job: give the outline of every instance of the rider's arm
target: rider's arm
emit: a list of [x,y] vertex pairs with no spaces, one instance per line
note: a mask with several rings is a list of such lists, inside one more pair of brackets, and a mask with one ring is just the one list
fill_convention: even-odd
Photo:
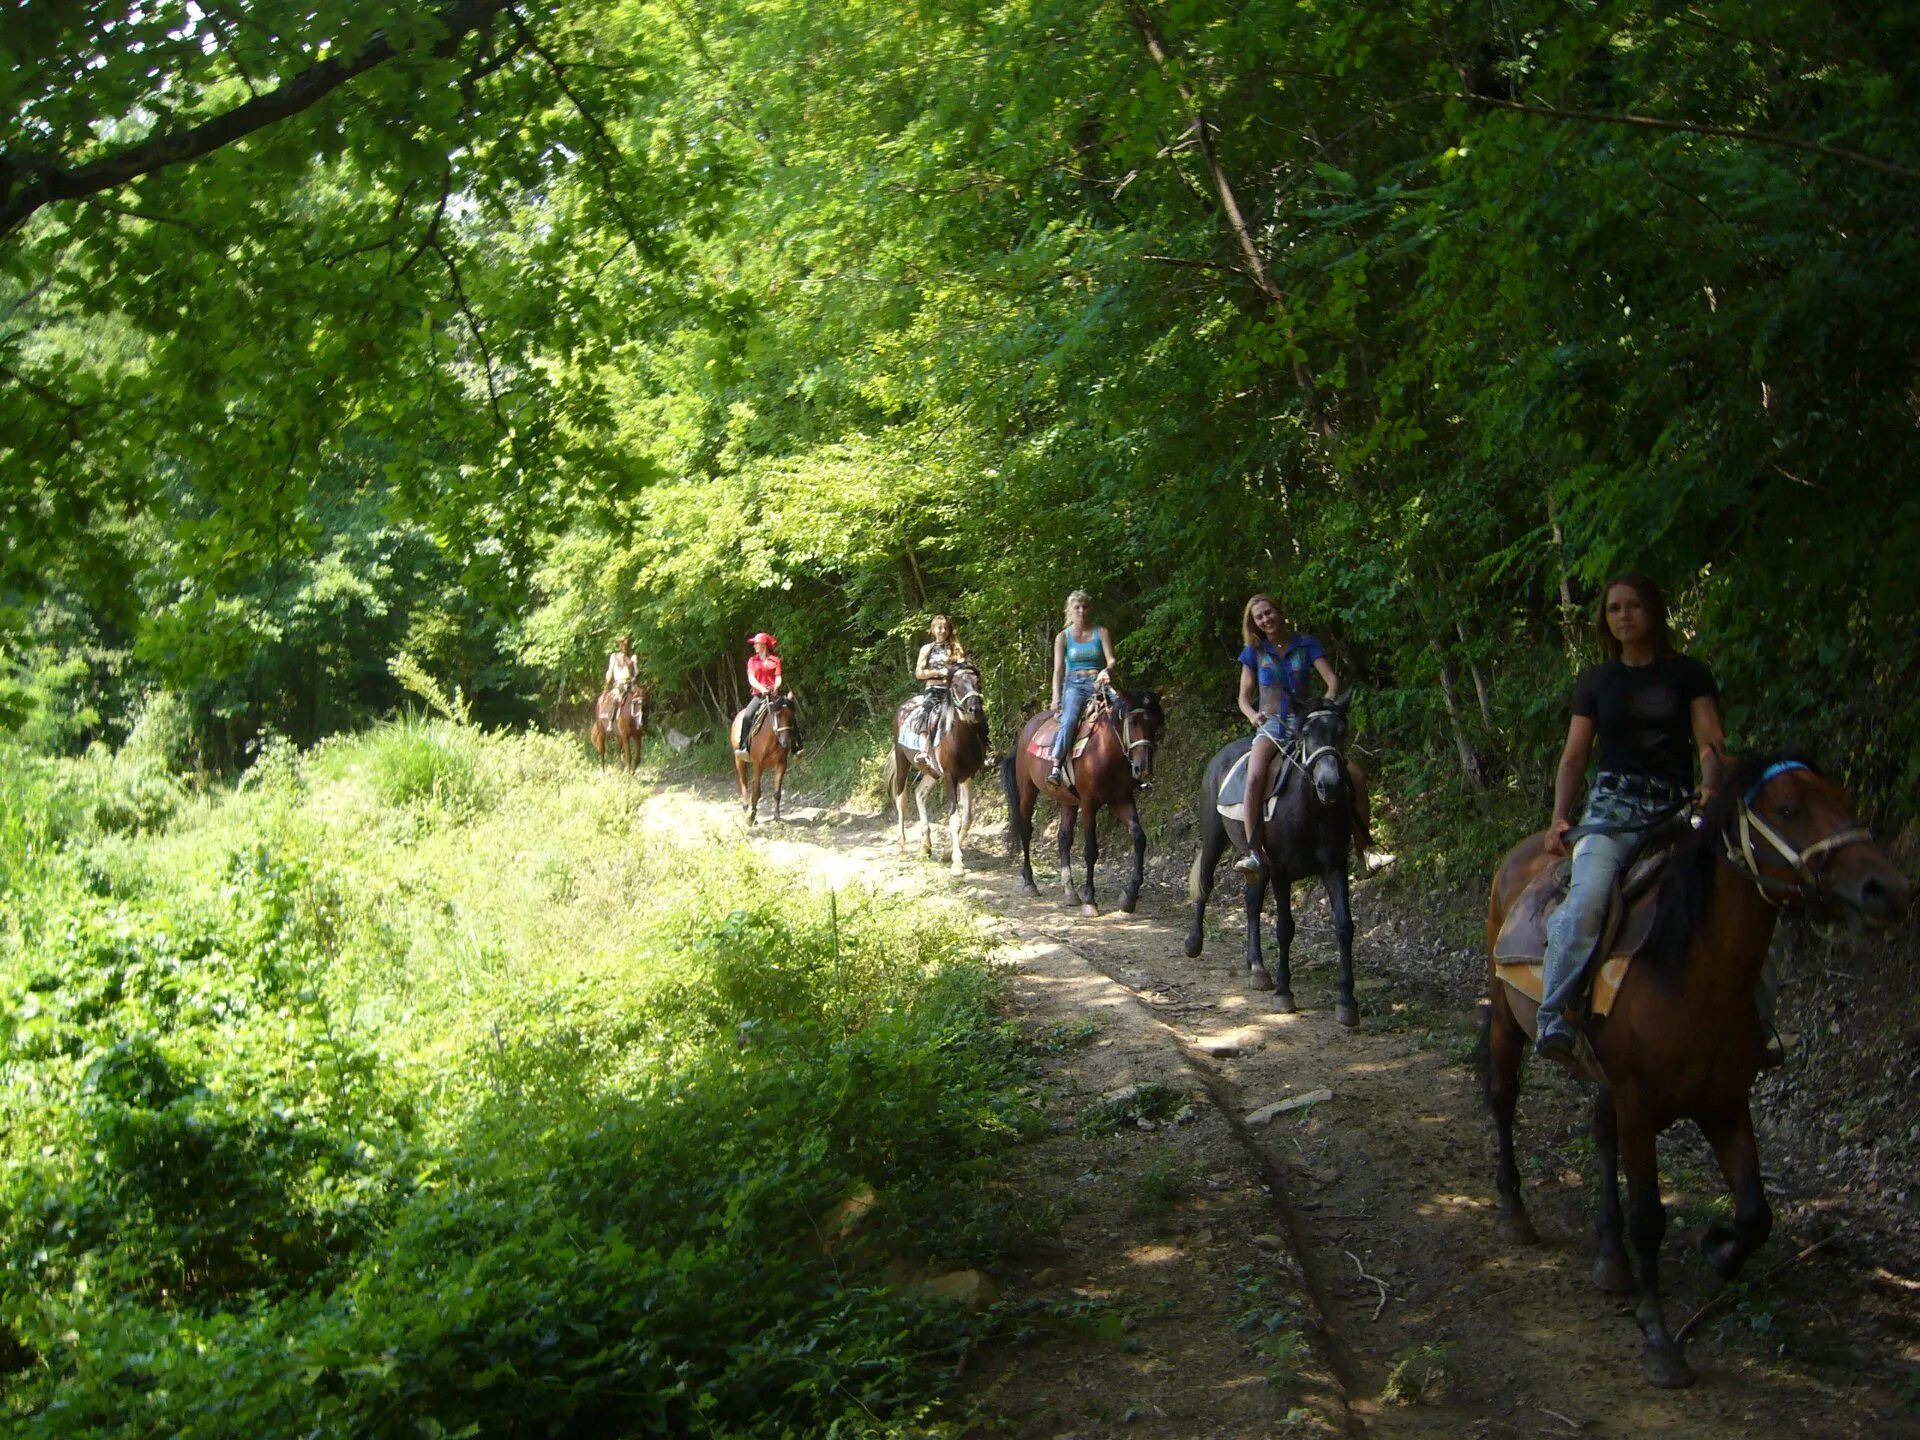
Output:
[[1560,836],[1573,824],[1572,811],[1579,795],[1591,753],[1595,730],[1594,721],[1590,716],[1576,715],[1571,719],[1567,740],[1556,771],[1553,814],[1546,844],[1548,854],[1565,855],[1566,847]]
[[1110,634],[1104,626],[1096,627],[1105,660],[1105,666],[1095,679],[1098,686],[1108,686],[1111,682],[1111,673],[1116,664]]
[[1326,697],[1330,700],[1336,697],[1339,691],[1340,683],[1337,674],[1326,657],[1322,656],[1315,659],[1314,668],[1326,687]]
[[1259,708],[1257,677],[1253,667],[1242,664],[1240,671],[1238,707],[1250,722],[1257,727],[1267,718]]
[[932,642],[921,647],[915,664],[915,675],[918,680],[929,682],[942,678],[943,672],[929,668],[928,657],[932,648]]
[[1702,776],[1700,803],[1704,806],[1723,782],[1727,762],[1724,732],[1716,700],[1713,696],[1701,696],[1691,701],[1690,710],[1692,734],[1698,748]]
[[1056,636],[1054,647],[1054,657],[1052,677],[1052,693],[1050,708],[1057,711],[1061,706],[1063,685],[1065,646],[1067,631],[1063,628]]

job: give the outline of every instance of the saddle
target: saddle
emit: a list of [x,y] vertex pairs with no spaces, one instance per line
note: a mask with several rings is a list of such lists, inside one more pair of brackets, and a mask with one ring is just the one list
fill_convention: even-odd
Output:
[[946,709],[944,705],[933,709],[930,715],[924,696],[916,696],[901,703],[897,711],[896,743],[903,749],[913,753],[937,773],[938,765],[935,755],[939,744],[946,732]]
[[772,704],[764,704],[759,707],[752,731],[744,735],[740,733],[740,726],[744,713],[735,716],[730,725],[730,738],[734,748],[738,749],[750,741],[753,734],[757,734],[759,730],[765,727],[772,712]]
[[[1609,1014],[1632,961],[1645,949],[1653,930],[1659,880],[1671,856],[1676,835],[1663,831],[1648,839],[1614,887],[1599,941],[1586,965],[1591,979],[1590,1016],[1599,1017]],[[1492,950],[1496,977],[1537,1006],[1543,995],[1543,965],[1549,918],[1566,898],[1571,875],[1571,858],[1561,858],[1534,878],[1505,917]]]
[[[1078,759],[1090,741],[1095,724],[1109,713],[1110,707],[1104,696],[1097,696],[1083,710],[1069,754],[1069,759]],[[1028,745],[1029,753],[1040,759],[1050,759],[1054,741],[1059,729],[1060,717],[1058,712],[1049,712],[1034,733]]]
[[[1235,761],[1222,780],[1215,805],[1222,817],[1238,821],[1242,818],[1250,752]],[[1272,818],[1281,791],[1287,779],[1297,767],[1292,754],[1283,751],[1280,764],[1273,767],[1268,776],[1268,791],[1262,814],[1265,819]]]
[[616,688],[603,691],[598,698],[596,706],[596,716],[599,721],[611,726],[619,714],[623,704],[634,703],[637,711],[638,694],[630,686],[626,691]]

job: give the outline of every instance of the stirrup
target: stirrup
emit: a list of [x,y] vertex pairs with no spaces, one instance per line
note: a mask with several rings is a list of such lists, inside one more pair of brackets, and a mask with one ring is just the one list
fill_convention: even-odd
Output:
[[1256,877],[1266,872],[1268,868],[1264,858],[1259,854],[1250,850],[1236,861],[1234,868],[1238,873],[1251,877]]

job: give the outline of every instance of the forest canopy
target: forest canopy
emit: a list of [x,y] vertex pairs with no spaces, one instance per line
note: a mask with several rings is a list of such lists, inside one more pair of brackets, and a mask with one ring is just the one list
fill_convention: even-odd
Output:
[[1687,646],[1716,667],[1736,748],[1796,737],[1833,758],[1881,815],[1911,816],[1920,766],[1920,476],[1915,474],[1920,15],[1890,4],[1211,3],[1207,0],[805,5],[790,0],[118,4],[16,7],[0,20],[9,99],[0,116],[0,713],[47,749],[121,738],[154,693],[179,697],[205,765],[234,766],[264,734],[310,741],[393,708],[392,660],[406,654],[498,721],[533,718],[592,689],[610,638],[630,630],[657,692],[685,710],[727,708],[748,632],[772,627],[814,714],[855,720],[888,707],[929,612],[955,614],[1001,714],[1044,698],[1046,645],[1068,588],[1091,590],[1129,675],[1173,692],[1191,724],[1229,709],[1240,604],[1257,587],[1326,640],[1402,797],[1465,795],[1506,784],[1539,799],[1599,583],[1628,566],[1666,581]]

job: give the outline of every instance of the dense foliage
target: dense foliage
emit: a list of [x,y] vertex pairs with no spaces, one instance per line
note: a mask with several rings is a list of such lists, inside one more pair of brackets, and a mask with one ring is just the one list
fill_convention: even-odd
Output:
[[877,1434],[910,1421],[972,1331],[954,1310],[880,1278],[990,1261],[1034,1226],[980,1177],[996,1150],[1031,1127],[1021,1056],[993,1008],[993,986],[964,926],[852,892],[829,898],[714,843],[646,833],[633,821],[630,787],[597,784],[570,743],[433,726],[392,725],[301,757],[276,748],[238,796],[179,807],[163,829],[140,806],[87,803],[107,791],[141,792],[144,760],[92,775],[95,762],[6,759],[0,833],[0,1412],[12,1433],[57,1435],[784,1434]]
[[[180,693],[211,763],[230,764],[266,728],[309,739],[394,703],[386,660],[403,649],[504,717],[583,692],[615,632],[630,628],[661,694],[717,715],[737,699],[743,635],[770,626],[819,718],[868,713],[900,690],[910,647],[929,610],[954,612],[1003,713],[1043,697],[1046,640],[1069,586],[1092,589],[1130,673],[1180,692],[1189,725],[1227,708],[1239,602],[1268,587],[1366,689],[1365,732],[1415,838],[1504,789],[1537,807],[1597,582],[1627,564],[1667,578],[1691,645],[1720,671],[1736,746],[1788,735],[1828,747],[1879,810],[1909,814],[1920,763],[1914,273],[1920,181],[1920,20],[1892,4],[1563,5],[1517,0],[1395,6],[1124,0],[924,5],[595,0],[505,6],[383,4],[394,55],[305,109],[189,162],[38,210],[0,242],[11,713],[74,744],[123,730],[146,686]],[[250,6],[247,27],[184,6],[96,6],[87,32],[10,21],[26,54],[4,152],[77,166],[369,44],[365,6]]]

